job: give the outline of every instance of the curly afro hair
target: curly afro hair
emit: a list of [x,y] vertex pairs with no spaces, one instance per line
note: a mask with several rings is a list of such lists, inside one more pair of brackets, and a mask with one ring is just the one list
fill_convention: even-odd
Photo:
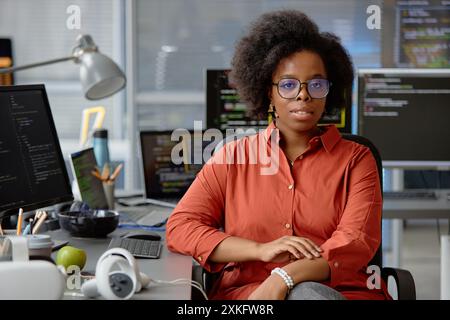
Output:
[[230,75],[230,79],[236,87],[241,98],[246,102],[253,113],[262,116],[266,116],[270,101],[268,95],[272,80],[272,76],[281,59],[302,50],[307,50],[317,53],[323,60],[329,80],[333,83],[327,98],[325,107],[327,112],[343,105],[350,98],[346,93],[352,88],[354,73],[350,56],[341,44],[338,37],[330,33],[321,33],[317,25],[302,12],[293,10],[281,10],[262,14],[252,25],[248,34],[237,43],[235,53],[231,63],[232,69]]

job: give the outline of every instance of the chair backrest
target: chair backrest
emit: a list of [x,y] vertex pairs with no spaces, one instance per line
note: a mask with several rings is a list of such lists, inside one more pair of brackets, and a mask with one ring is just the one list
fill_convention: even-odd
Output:
[[[376,161],[379,176],[381,191],[383,195],[383,181],[382,162],[380,154],[378,150],[374,144],[368,139],[362,136],[350,134],[343,134],[343,138],[347,140],[355,142],[365,146],[369,148]],[[382,242],[380,242],[380,245],[376,253],[368,265],[376,265],[382,268]]]

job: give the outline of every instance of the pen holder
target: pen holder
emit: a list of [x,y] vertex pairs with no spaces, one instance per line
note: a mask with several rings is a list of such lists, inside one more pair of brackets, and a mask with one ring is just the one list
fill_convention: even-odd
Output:
[[112,181],[104,181],[103,183],[103,187],[107,202],[109,211],[110,210],[114,210],[115,206],[115,183]]
[[[39,257],[51,257],[53,242],[50,235],[37,234],[39,235],[21,235],[18,237],[26,237],[28,244],[28,253],[31,259],[32,256]],[[5,236],[16,236],[16,230],[10,229],[6,229],[8,230],[3,230]]]

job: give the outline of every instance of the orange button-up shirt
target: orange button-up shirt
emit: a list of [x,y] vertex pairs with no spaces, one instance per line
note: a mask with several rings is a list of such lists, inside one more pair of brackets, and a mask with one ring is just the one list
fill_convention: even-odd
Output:
[[[261,243],[269,242],[286,235],[291,235],[309,238],[323,249],[322,256],[329,263],[331,277],[323,283],[339,291],[349,299],[390,299],[385,283],[381,281],[381,289],[369,289],[367,284],[369,275],[366,271],[369,262],[380,245],[382,200],[380,184],[376,163],[369,149],[356,143],[343,139],[335,126],[322,127],[324,133],[311,139],[305,152],[295,160],[292,167],[279,146],[279,132],[273,122],[266,129],[258,134],[228,143],[211,158],[198,174],[194,182],[174,210],[167,223],[167,243],[170,250],[193,256],[197,262],[209,271],[222,273],[211,295],[212,299],[245,299],[269,276],[272,269],[283,264],[254,261],[223,264],[210,261],[209,256],[218,244],[229,236],[234,236],[252,240]],[[275,154],[272,140],[276,140],[276,146],[279,152],[269,165],[267,159],[260,161],[259,156],[270,156]],[[252,161],[257,150],[259,161]]]

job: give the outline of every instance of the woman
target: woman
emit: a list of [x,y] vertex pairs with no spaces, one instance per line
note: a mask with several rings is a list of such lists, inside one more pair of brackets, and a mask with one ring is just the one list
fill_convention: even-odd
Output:
[[[279,11],[262,15],[253,25],[249,33],[238,44],[232,62],[232,78],[241,96],[255,112],[262,114],[273,113],[274,120],[263,133],[226,144],[203,168],[169,219],[167,227],[167,242],[170,250],[193,256],[207,271],[222,272],[210,297],[214,299],[390,299],[384,282],[378,289],[369,289],[366,267],[380,245],[382,200],[376,163],[368,148],[343,139],[334,125],[317,127],[317,123],[327,109],[337,107],[343,103],[345,88],[352,86],[353,72],[350,58],[335,36],[328,33],[320,33],[317,26],[303,13],[296,11]],[[271,174],[261,174],[264,164],[249,162],[254,149],[276,158],[276,171]],[[237,153],[241,150],[247,158],[245,162],[223,161],[230,150]]]

